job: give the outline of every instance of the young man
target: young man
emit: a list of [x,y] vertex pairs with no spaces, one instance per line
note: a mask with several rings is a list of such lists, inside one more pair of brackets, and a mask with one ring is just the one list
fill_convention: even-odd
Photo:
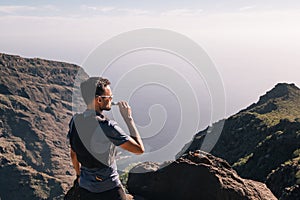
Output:
[[121,114],[130,132],[130,136],[121,129],[116,122],[110,120],[103,115],[103,111],[110,111],[112,104],[112,92],[110,87],[110,83],[108,79],[92,77],[81,83],[80,87],[83,98],[87,106],[87,110],[80,114],[75,115],[70,122],[70,126],[69,135],[71,147],[71,158],[79,180],[79,194],[81,200],[94,200],[98,199],[119,200],[125,200],[126,196],[121,184],[117,170],[115,158],[116,152],[116,145],[130,152],[137,154],[141,154],[145,151],[143,144],[131,114],[131,109],[127,102],[123,101],[118,102],[118,106]]

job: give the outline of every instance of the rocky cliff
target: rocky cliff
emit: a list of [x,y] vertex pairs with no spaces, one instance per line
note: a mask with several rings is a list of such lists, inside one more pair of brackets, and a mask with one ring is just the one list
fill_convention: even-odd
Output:
[[273,200],[277,199],[264,184],[254,181],[240,178],[237,174],[226,161],[201,151],[194,151],[182,156],[175,161],[160,165],[156,163],[141,163],[132,168],[129,174],[127,186],[130,193],[141,197],[146,200],[164,200],[168,199],[177,200],[196,200],[194,199],[206,200]]
[[[242,177],[265,182],[279,199],[299,199],[300,195],[299,190],[299,173],[300,129],[300,89],[293,84],[279,83],[271,90],[261,97],[258,102],[251,105],[247,108],[232,116],[225,120],[223,129],[220,138],[211,153],[228,161]],[[213,127],[218,126],[218,122],[214,125],[196,134],[191,142],[184,147],[181,152],[177,155],[178,157],[184,153],[201,148],[204,139],[207,134],[213,134]]]
[[66,63],[39,59],[30,59],[4,54],[0,54],[0,159],[0,194],[1,200],[7,200],[22,199],[26,200],[41,199],[62,199],[62,195],[72,182],[74,173],[69,156],[69,150],[66,136],[68,129],[67,125],[72,115],[72,91],[74,87],[74,82],[79,66]]
[[[60,199],[73,182],[74,174],[69,155],[69,149],[66,136],[68,129],[68,123],[72,115],[72,91],[79,88],[74,83],[79,66],[61,62],[51,61],[36,58],[32,59],[4,54],[0,54],[0,186],[0,200],[7,200],[22,199],[26,200],[41,199]],[[262,97],[258,103],[254,104],[226,120],[222,134],[215,148],[212,153],[229,161],[242,176],[266,182],[275,195],[283,199],[297,199],[299,192],[299,117],[299,90],[295,85],[278,84],[275,88]],[[166,173],[171,179],[173,185],[179,196],[191,192],[187,188],[192,188],[183,177],[187,176],[193,179],[195,169],[204,170],[209,181],[207,184],[214,184],[217,195],[226,194],[219,191],[221,182],[230,191],[235,198],[247,194],[255,199],[264,193],[254,192],[246,193],[256,188],[268,189],[262,184],[242,179],[232,170],[226,162],[202,153],[206,159],[194,155],[182,157],[169,166],[173,173]],[[208,129],[197,134],[192,142],[182,152],[199,149]],[[140,191],[156,192],[158,186],[169,189],[168,182],[162,178],[163,185],[159,185],[160,181],[152,182],[159,184],[149,187],[142,187]],[[131,175],[130,181],[131,187],[130,191],[137,193],[132,187],[137,184],[145,185],[149,182],[141,183]],[[179,181],[183,178],[182,185],[175,186],[175,180]],[[178,187],[185,185],[190,186],[181,191]],[[243,190],[236,190],[239,186],[245,186]],[[202,175],[196,174],[197,179],[201,179]],[[80,79],[88,78],[85,73]],[[208,166],[202,166],[209,160]],[[271,199],[274,197],[267,191]],[[78,105],[84,106],[79,101]],[[164,172],[164,168],[158,172]],[[176,178],[177,174],[182,178]]]

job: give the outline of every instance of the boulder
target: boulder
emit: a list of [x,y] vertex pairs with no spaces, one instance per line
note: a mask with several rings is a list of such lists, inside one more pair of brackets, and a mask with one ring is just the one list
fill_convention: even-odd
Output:
[[129,193],[140,196],[148,200],[172,199],[173,200],[229,200],[251,200],[273,200],[277,199],[267,187],[265,184],[255,181],[241,178],[231,167],[225,160],[216,157],[208,153],[198,150],[196,151],[185,154],[176,160],[171,162],[161,164],[148,162],[139,164],[132,168],[129,174],[127,185]]

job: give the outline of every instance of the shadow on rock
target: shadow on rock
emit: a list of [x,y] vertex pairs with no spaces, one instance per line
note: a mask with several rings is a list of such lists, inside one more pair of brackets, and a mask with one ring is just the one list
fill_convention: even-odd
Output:
[[127,181],[128,190],[131,194],[140,196],[148,200],[170,199],[177,200],[192,200],[196,199],[215,200],[235,200],[248,199],[273,200],[277,199],[267,187],[265,184],[258,182],[241,178],[237,174],[226,161],[201,151],[196,151],[185,154],[175,161],[167,163],[161,164],[149,162],[142,163],[134,167],[129,173],[128,182]]

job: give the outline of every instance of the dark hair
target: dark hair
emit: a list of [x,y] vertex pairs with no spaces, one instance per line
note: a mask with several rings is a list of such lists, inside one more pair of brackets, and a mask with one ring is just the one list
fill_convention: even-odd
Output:
[[90,78],[80,84],[81,93],[84,100],[87,105],[92,102],[96,95],[102,95],[104,92],[105,87],[108,85],[110,85],[110,81],[108,79],[100,77],[90,77]]

